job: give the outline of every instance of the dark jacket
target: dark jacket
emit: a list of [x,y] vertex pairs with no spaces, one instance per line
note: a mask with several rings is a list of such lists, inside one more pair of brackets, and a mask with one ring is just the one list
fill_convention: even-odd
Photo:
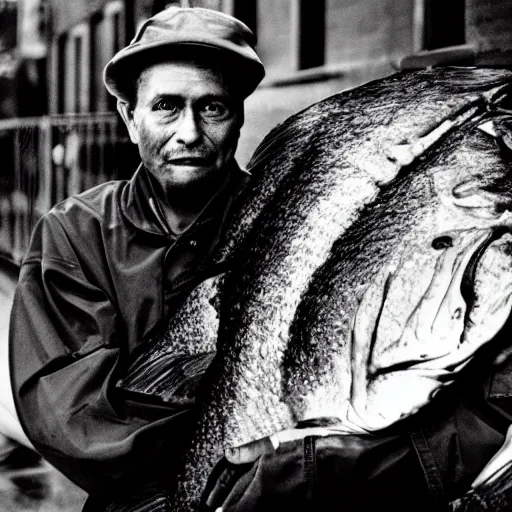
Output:
[[12,312],[10,337],[11,371],[16,406],[24,430],[38,451],[73,481],[91,494],[122,493],[129,487],[171,476],[183,445],[183,437],[191,428],[191,405],[159,402],[119,389],[115,385],[135,348],[148,338],[169,315],[198,278],[198,274],[221,235],[229,209],[249,176],[234,165],[227,183],[211,201],[191,227],[179,237],[173,235],[149,198],[153,197],[150,175],[141,167],[131,180],[106,183],[62,202],[41,219],[34,231],[30,247],[22,266]]

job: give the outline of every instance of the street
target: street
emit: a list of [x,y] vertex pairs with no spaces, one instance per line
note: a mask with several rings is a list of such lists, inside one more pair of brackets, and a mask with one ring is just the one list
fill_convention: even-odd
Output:
[[0,397],[0,512],[77,512],[81,510],[85,500],[86,494],[45,461],[40,461],[36,454],[27,448],[21,447],[16,451],[5,457],[1,454],[8,452],[13,442],[4,437],[3,433],[9,432],[14,436],[19,437],[18,431],[19,427],[8,411],[12,406],[1,402],[6,402],[5,391],[10,388],[7,371],[7,338],[8,318],[15,282],[12,265],[3,264],[0,258],[0,380],[2,393]]

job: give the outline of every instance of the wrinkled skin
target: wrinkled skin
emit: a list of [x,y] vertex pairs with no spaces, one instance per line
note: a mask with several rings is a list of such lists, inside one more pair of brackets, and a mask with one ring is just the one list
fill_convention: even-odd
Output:
[[121,103],[120,112],[126,122],[132,142],[138,145],[141,157],[147,170],[153,173],[164,189],[181,189],[199,182],[207,186],[224,179],[221,175],[236,151],[241,123],[239,106],[235,104],[229,88],[220,72],[199,66],[194,63],[178,61],[154,64],[143,71],[138,83],[137,101],[134,107]]
[[[297,114],[271,132],[258,148],[249,167],[254,177],[214,263],[229,263],[225,277],[201,284],[169,325],[169,331],[132,365],[121,386],[163,396],[160,360],[184,353],[202,358],[216,350],[217,354],[202,384],[199,401],[201,413],[176,493],[170,498],[171,510],[195,510],[209,472],[226,447],[241,445],[293,426],[297,421],[322,416],[333,418],[340,433],[378,431],[419,410],[445,386],[449,385],[482,347],[490,345],[510,314],[512,295],[512,168],[500,151],[496,139],[477,127],[492,118],[498,127],[501,118],[493,107],[510,107],[511,72],[497,70],[438,70],[395,75],[329,98]],[[142,378],[136,368],[155,369]],[[121,510],[139,510],[135,502]]]

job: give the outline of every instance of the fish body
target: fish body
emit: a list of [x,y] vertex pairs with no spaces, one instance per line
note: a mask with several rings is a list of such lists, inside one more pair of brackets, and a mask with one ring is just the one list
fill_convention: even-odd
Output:
[[[340,433],[376,432],[418,411],[443,387],[453,381],[478,350],[493,340],[510,315],[512,291],[512,167],[501,153],[495,139],[476,128],[494,116],[512,90],[512,73],[503,70],[439,69],[394,75],[327,98],[285,121],[265,138],[248,167],[254,176],[213,263],[230,270],[192,294],[169,325],[166,341],[156,340],[139,361],[157,361],[179,349],[185,353],[216,354],[203,383],[199,400],[200,416],[170,510],[195,510],[209,472],[226,447],[242,445],[314,417],[332,417]],[[123,386],[137,390],[138,383],[127,376]],[[164,395],[155,386],[144,391]]]

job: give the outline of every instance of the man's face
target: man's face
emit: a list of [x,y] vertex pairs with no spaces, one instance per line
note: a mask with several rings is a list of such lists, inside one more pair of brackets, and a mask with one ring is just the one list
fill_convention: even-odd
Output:
[[142,161],[147,169],[155,176],[165,189],[169,187],[180,187],[222,179],[223,170],[228,161],[233,158],[237,145],[241,123],[242,107],[236,103],[221,73],[213,70],[200,67],[191,62],[158,63],[143,71],[138,82],[136,103],[133,111],[125,104],[125,114],[120,110],[128,126],[131,140],[138,145]]

